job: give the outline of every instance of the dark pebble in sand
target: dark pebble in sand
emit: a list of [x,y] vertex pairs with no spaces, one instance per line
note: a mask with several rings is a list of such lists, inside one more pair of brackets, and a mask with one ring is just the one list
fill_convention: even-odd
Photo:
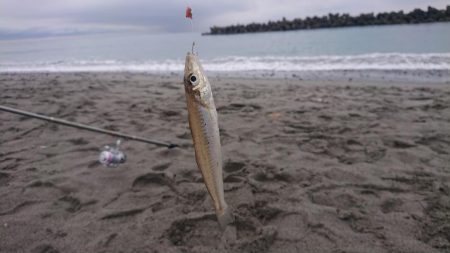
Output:
[[85,145],[89,143],[88,141],[83,138],[74,138],[76,139],[71,139],[67,141],[75,145]]
[[396,148],[400,148],[401,149],[414,147],[417,146],[413,143],[408,141],[400,140],[393,140],[392,143],[392,147]]
[[79,199],[71,196],[65,196],[61,198],[58,201],[64,204],[65,208],[65,210],[72,213],[77,211],[81,209],[81,203]]
[[180,114],[179,112],[175,111],[163,111],[162,114],[162,116],[169,117],[176,116]]

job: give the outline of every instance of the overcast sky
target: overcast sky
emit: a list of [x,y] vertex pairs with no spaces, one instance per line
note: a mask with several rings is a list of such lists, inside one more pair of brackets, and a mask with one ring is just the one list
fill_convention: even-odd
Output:
[[224,0],[220,1],[210,0],[0,0],[0,38],[11,37],[21,35],[26,37],[31,36],[44,36],[56,34],[90,33],[110,31],[174,32],[191,31],[191,25],[184,17],[184,12],[187,5],[192,6],[194,18],[194,30],[198,32],[208,31],[210,26],[255,22],[264,22],[270,19],[275,20],[285,17],[289,19],[331,13],[343,13],[358,14],[362,12],[376,12],[396,10],[402,10],[409,11],[417,7],[424,9],[430,5],[441,9],[450,4],[450,0],[309,0]]

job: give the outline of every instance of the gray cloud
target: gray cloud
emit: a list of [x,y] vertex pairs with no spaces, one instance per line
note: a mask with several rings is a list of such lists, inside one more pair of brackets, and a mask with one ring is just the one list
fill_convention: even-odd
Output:
[[402,9],[408,11],[417,7],[424,8],[429,5],[441,8],[449,4],[447,0],[380,0],[376,1],[360,0],[329,0],[325,1],[309,0],[241,0],[214,1],[208,0],[136,0],[132,1],[122,0],[1,0],[0,35],[29,34],[49,35],[114,31],[127,31],[136,30],[152,32],[175,32],[188,31],[192,28],[190,24],[184,17],[184,10],[188,4],[193,8],[194,18],[194,30],[199,32],[208,30],[209,26],[254,22],[263,22],[270,19],[274,20],[282,17],[293,18],[340,12],[355,14],[363,12],[376,12]]

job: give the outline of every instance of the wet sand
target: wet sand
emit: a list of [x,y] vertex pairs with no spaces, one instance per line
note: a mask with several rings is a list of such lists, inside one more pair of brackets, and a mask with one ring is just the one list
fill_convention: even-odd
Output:
[[289,79],[259,79],[211,78],[219,116],[224,162],[225,197],[236,217],[235,226],[222,233],[217,224],[211,202],[194,159],[194,152],[188,126],[184,92],[179,76],[119,73],[99,74],[92,73],[36,74],[0,74],[0,104],[87,124],[179,144],[179,148],[171,150],[137,142],[125,141],[122,146],[128,157],[127,163],[116,168],[104,168],[96,160],[103,145],[114,143],[116,138],[73,129],[0,111],[0,252],[268,252],[450,252],[450,85],[429,84],[305,81]]

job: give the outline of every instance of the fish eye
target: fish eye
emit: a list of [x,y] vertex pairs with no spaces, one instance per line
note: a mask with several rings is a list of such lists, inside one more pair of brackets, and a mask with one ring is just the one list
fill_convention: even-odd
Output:
[[198,84],[198,79],[196,75],[195,74],[191,74],[189,77],[189,80],[191,84],[195,86],[196,85]]

